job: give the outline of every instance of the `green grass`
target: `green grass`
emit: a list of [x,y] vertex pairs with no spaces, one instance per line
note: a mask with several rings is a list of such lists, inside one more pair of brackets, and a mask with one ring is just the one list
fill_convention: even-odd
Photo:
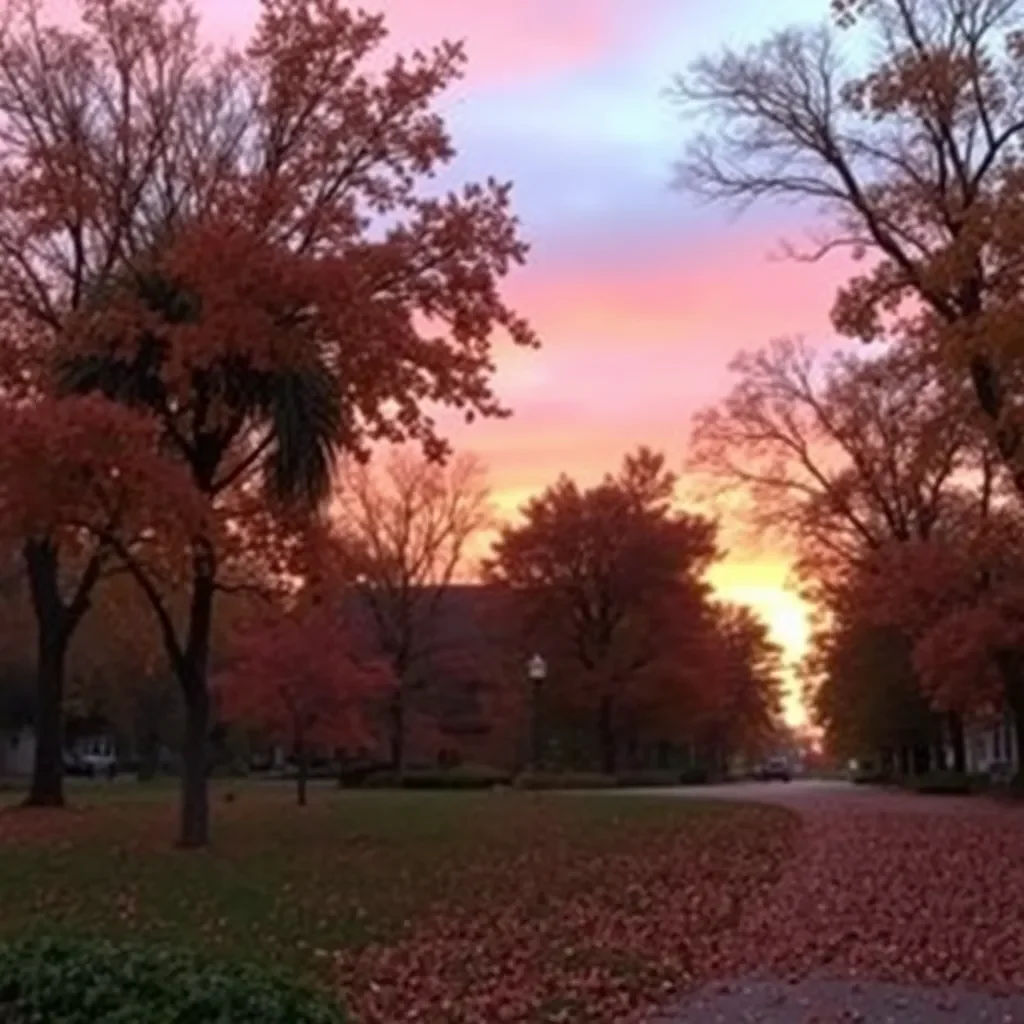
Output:
[[509,793],[340,793],[327,786],[314,788],[310,807],[294,808],[290,786],[270,784],[217,784],[214,845],[208,852],[186,853],[173,849],[174,795],[172,788],[76,783],[69,788],[75,809],[65,813],[6,811],[0,821],[0,935],[40,927],[50,931],[144,937],[206,947],[213,953],[291,962],[305,970],[321,951],[395,938],[408,921],[435,908],[487,904],[509,877],[501,869],[530,849],[542,851],[548,863],[632,848],[665,829],[685,828],[696,818],[726,814],[723,808],[673,800],[551,796]]
[[265,782],[216,782],[212,788],[214,843],[210,850],[185,852],[171,846],[176,827],[176,792],[173,786],[74,781],[69,790],[74,807],[67,812],[0,811],[0,938],[31,933],[141,940],[189,948],[209,958],[270,964],[322,982],[339,992],[359,1024],[389,1024],[416,1005],[421,1018],[462,1024],[499,1018],[515,992],[526,1021],[605,1022],[626,997],[638,1006],[697,977],[704,957],[734,925],[743,907],[758,903],[792,849],[797,820],[780,809],[615,793],[340,791],[328,783],[312,786],[310,807],[296,808],[291,785]]

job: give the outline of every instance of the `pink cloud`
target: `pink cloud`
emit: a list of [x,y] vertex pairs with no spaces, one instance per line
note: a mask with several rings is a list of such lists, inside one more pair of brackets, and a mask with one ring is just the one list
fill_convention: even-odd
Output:
[[[444,40],[465,40],[469,61],[469,85],[499,84],[571,69],[627,52],[653,18],[665,9],[665,0],[558,0],[518,0],[517,4],[491,5],[474,0],[370,0],[364,7],[384,14],[390,33],[389,48],[401,52],[428,48]],[[207,31],[213,39],[245,39],[258,16],[258,0],[199,0],[198,5]]]
[[614,341],[618,345],[640,345],[651,351],[697,346],[716,360],[724,347],[757,343],[783,333],[805,333],[819,336],[831,331],[828,314],[835,288],[847,269],[838,258],[811,265],[773,257],[779,232],[694,231],[681,224],[675,237],[591,238],[572,246],[547,251],[538,246],[532,265],[513,282],[509,292],[555,349],[570,338],[588,346]]
[[469,58],[470,83],[513,81],[596,63],[611,55],[619,56],[627,52],[653,18],[666,8],[663,0],[525,0],[519,0],[514,4],[489,4],[474,0],[381,0],[368,6],[382,10],[393,33],[395,45],[404,48],[429,45],[442,39],[465,39]]
[[603,244],[538,253],[535,262],[514,281],[509,292],[519,310],[532,319],[544,342],[543,350],[506,352],[499,362],[497,389],[514,413],[511,419],[464,426],[443,417],[457,445],[475,450],[491,464],[495,487],[521,493],[544,486],[562,470],[589,480],[614,467],[624,452],[643,442],[660,448],[681,465],[691,415],[723,395],[731,382],[726,366],[739,349],[757,346],[780,334],[804,334],[814,341],[831,339],[828,313],[833,293],[846,268],[838,260],[812,265],[768,259],[776,235],[724,231],[715,236],[699,235],[616,246],[613,239]]

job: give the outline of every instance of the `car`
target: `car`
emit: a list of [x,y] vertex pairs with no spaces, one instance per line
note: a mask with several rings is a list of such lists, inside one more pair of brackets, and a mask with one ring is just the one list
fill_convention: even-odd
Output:
[[756,777],[762,781],[770,781],[777,780],[789,783],[793,775],[788,761],[782,757],[772,757],[765,760],[760,766],[756,773]]

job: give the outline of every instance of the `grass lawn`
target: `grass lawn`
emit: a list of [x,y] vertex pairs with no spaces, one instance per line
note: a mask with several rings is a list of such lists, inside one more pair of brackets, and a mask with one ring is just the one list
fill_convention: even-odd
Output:
[[313,788],[310,807],[298,809],[290,787],[271,783],[217,784],[213,849],[198,854],[173,850],[175,790],[124,783],[73,785],[74,810],[64,812],[0,811],[0,935],[33,928],[112,936],[138,936],[203,948],[213,955],[261,960],[311,975],[342,992],[357,1022],[613,1021],[670,995],[703,971],[743,903],[755,899],[773,879],[794,838],[794,821],[784,811],[620,794],[432,793],[344,793],[326,785]]

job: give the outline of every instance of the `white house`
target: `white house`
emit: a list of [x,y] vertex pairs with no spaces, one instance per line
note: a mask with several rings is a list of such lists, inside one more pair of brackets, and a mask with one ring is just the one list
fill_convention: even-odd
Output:
[[1012,717],[1008,713],[1002,720],[992,725],[983,727],[968,727],[965,732],[966,759],[968,771],[974,773],[987,773],[994,769],[1015,773],[1021,770],[1022,753],[1018,748],[1016,733]]

